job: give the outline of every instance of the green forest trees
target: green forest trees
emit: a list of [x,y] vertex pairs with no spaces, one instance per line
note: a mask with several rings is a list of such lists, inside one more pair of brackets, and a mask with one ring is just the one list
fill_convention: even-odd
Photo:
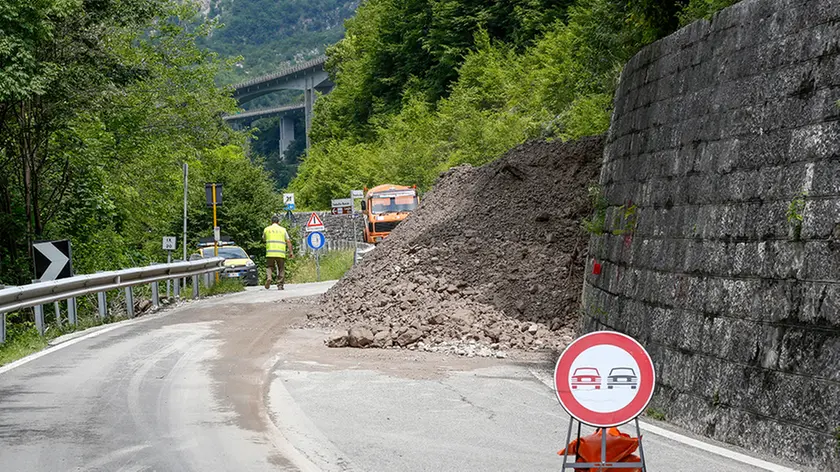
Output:
[[260,166],[248,161],[242,150],[245,139],[224,124],[220,116],[237,108],[228,91],[215,86],[214,78],[227,64],[196,46],[196,39],[208,35],[210,24],[196,23],[194,6],[170,0],[122,0],[118,2],[89,2],[78,0],[7,0],[0,4],[0,261],[0,284],[27,284],[32,277],[30,249],[33,240],[67,238],[73,243],[75,269],[80,274],[160,261],[160,237],[180,233],[182,204],[181,163],[190,163],[190,242],[212,233],[202,196],[204,181],[224,182],[232,212],[223,209],[222,226],[245,246],[257,244],[264,219],[279,205],[269,178]]
[[503,0],[492,2],[464,0],[369,0],[361,4],[355,17],[346,23],[346,37],[329,50],[328,66],[337,85],[333,92],[317,101],[312,137],[313,147],[290,186],[303,206],[326,208],[331,198],[348,194],[349,189],[389,182],[429,188],[442,170],[461,164],[482,165],[528,139],[570,139],[602,133],[608,128],[614,90],[623,64],[643,46],[674,31],[679,26],[731,4],[735,0]]

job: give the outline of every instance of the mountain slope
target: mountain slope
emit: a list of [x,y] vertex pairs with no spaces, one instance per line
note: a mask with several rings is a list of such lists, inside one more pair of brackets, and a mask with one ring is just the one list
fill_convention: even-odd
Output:
[[339,41],[344,35],[343,21],[355,13],[359,1],[333,0],[208,0],[203,6],[203,13],[210,18],[217,19],[223,26],[203,42],[204,46],[224,56],[243,56],[235,71],[220,76],[221,83],[232,83],[274,71],[290,63],[308,59],[323,54],[326,46]]

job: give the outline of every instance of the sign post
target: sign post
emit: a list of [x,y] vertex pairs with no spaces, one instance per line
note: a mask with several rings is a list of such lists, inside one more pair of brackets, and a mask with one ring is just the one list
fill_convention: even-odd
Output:
[[[172,251],[176,249],[177,245],[176,237],[172,236],[165,236],[162,240],[162,247],[167,253],[167,263],[170,264],[172,259]],[[166,284],[166,296],[167,300],[170,296],[171,281],[167,279]]]
[[325,240],[324,234],[318,231],[314,231],[309,233],[306,239],[308,247],[315,252],[316,272],[316,281],[320,282],[320,272],[319,257],[320,249],[324,246]]
[[325,231],[325,227],[320,217],[318,217],[317,213],[313,212],[305,226],[307,246],[315,252],[316,272],[316,280],[320,281],[319,249],[323,246],[325,239],[323,232]]
[[[634,339],[621,333],[609,331],[600,331],[587,334],[575,340],[566,348],[557,361],[554,376],[556,392],[559,402],[570,416],[567,443],[571,440],[571,434],[574,421],[602,429],[601,436],[601,462],[567,463],[568,453],[564,454],[562,470],[599,468],[610,469],[639,467],[646,472],[645,462],[638,419],[652,398],[655,382],[655,371],[651,358],[642,346]],[[603,429],[624,424],[634,420],[638,439],[640,462],[626,462],[612,463],[607,461],[606,433]]]
[[[183,165],[183,173],[184,181],[183,185],[184,189],[183,204],[183,237],[182,241],[183,247],[183,260],[187,261],[187,225],[188,193],[188,165],[185,161]],[[179,279],[174,283],[176,284],[175,297],[178,298],[179,289],[176,287],[183,281],[183,286],[186,287],[186,279]]]
[[[208,201],[208,205],[212,206],[213,212],[214,249],[214,257],[218,257],[218,246],[220,238],[220,230],[217,219],[217,206],[222,204],[222,191],[223,185],[218,183],[205,183],[205,191]],[[219,273],[215,272],[216,283],[219,281]]]
[[[354,251],[358,246],[358,239],[356,222],[357,218],[355,203],[356,199],[364,199],[364,194],[362,190],[351,190],[351,196],[352,210],[351,217],[353,221],[353,231]],[[355,256],[354,261],[355,263]]]

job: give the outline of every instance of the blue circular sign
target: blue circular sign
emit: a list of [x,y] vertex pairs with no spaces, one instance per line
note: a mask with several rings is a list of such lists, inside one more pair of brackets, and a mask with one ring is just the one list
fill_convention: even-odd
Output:
[[286,210],[289,211],[293,210],[296,208],[294,203],[289,203],[287,204],[286,205]]
[[323,247],[325,242],[325,238],[323,233],[319,232],[311,232],[307,237],[307,244],[312,250],[317,250]]

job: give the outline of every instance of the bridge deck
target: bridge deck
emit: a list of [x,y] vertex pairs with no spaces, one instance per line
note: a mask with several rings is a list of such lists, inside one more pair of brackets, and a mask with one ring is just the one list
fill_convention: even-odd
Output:
[[314,59],[281,70],[275,73],[262,76],[234,85],[234,89],[238,91],[238,90],[250,87],[256,85],[275,80],[301,72],[314,67],[323,66],[327,60],[326,56],[321,56]]
[[286,113],[305,110],[305,103],[301,103],[297,104],[278,107],[259,109],[240,113],[233,115],[229,115],[222,117],[226,121],[236,121],[259,117],[266,117]]

